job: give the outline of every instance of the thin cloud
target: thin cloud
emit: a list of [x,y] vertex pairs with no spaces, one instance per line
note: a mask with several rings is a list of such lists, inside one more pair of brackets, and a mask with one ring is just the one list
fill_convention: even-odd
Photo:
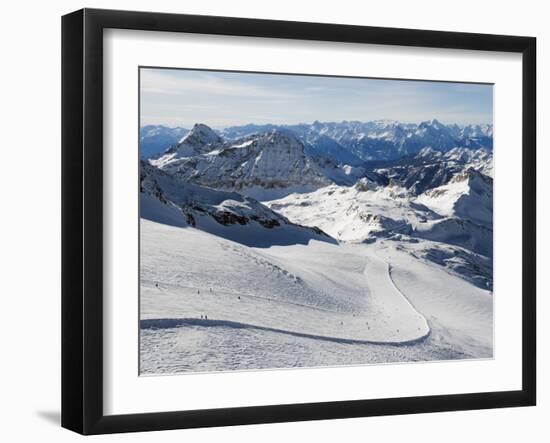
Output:
[[217,76],[206,73],[201,75],[187,76],[180,74],[188,71],[177,71],[180,75],[174,75],[173,71],[154,70],[144,69],[141,74],[141,88],[142,92],[149,93],[173,95],[186,95],[190,93],[194,94],[198,91],[207,95],[230,96],[235,96],[257,98],[284,99],[295,98],[297,94],[290,94],[273,89],[269,89],[252,84],[244,79],[240,81],[225,80]]
[[449,123],[491,123],[493,102],[492,86],[454,83],[285,75],[145,68],[141,72],[141,124],[163,124],[190,127],[196,122],[203,122],[215,127],[221,127],[251,123],[293,124],[302,122],[356,120],[362,121],[388,119],[410,122],[418,122],[434,118]]

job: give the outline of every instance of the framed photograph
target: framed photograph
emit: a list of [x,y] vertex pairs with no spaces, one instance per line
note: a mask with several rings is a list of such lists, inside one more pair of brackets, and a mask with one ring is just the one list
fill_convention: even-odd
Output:
[[62,17],[62,255],[62,426],[83,434],[93,434],[535,405],[536,398],[536,179],[535,38],[236,18],[84,9]]

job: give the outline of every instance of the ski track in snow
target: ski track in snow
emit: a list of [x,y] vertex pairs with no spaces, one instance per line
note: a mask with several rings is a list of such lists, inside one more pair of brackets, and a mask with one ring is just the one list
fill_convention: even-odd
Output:
[[[487,331],[492,329],[492,319],[484,325],[492,306],[492,297],[469,285],[458,292],[472,292],[484,300],[465,314],[481,313],[472,331],[464,330],[463,319],[444,315],[448,299],[418,286],[418,277],[410,292],[409,275],[403,280],[402,265],[406,273],[420,264],[404,262],[415,259],[382,242],[378,245],[334,245],[313,241],[309,245],[281,246],[259,249],[251,248],[190,228],[177,228],[142,220],[141,317],[141,373],[152,374],[218,370],[341,365],[382,362],[491,357],[492,343]],[[435,279],[445,277],[435,290],[443,290],[458,279],[432,267],[421,265],[429,269]],[[434,301],[437,308],[434,316],[430,304]]]
[[376,253],[394,262],[389,266],[389,274],[396,287],[405,289],[408,298],[416,309],[425,314],[426,318],[432,329],[432,339],[446,343],[458,352],[478,358],[485,358],[492,357],[493,349],[493,296],[492,292],[474,287],[463,279],[455,277],[445,269],[440,269],[418,260],[406,254],[396,254],[395,246],[386,243]]
[[[227,290],[225,286],[213,288],[194,289],[180,284],[176,286],[153,286],[144,279],[142,285],[145,309],[141,319],[180,318],[199,318],[204,315],[212,319],[233,321],[242,324],[316,337],[365,342],[398,344],[417,341],[429,332],[426,321],[407,301],[391,282],[386,263],[374,256],[358,256],[359,272],[355,279],[357,304],[362,303],[364,307],[353,312],[347,312],[341,301],[335,305],[336,309],[299,303],[279,298],[277,292],[284,288],[276,280],[273,288],[261,288],[258,296],[247,294],[237,281],[233,290]],[[318,300],[326,298],[326,289],[336,285],[341,292],[340,283],[332,278],[327,284],[326,279],[334,265],[333,260],[324,265],[314,258],[313,264],[309,246],[296,251],[287,247],[274,248],[275,258],[280,260],[284,258],[292,264],[292,258],[286,256],[290,253],[298,258],[299,266],[322,269],[322,273],[306,274],[297,281],[294,268],[292,273],[267,259],[268,252],[259,257],[250,253],[238,255],[244,259],[252,277],[257,267],[267,267],[268,274],[274,270],[277,274],[275,280],[288,279],[294,282],[294,289],[301,286],[308,291],[313,291]],[[210,242],[208,253],[217,256],[215,248],[220,245],[211,235],[196,231],[201,242]],[[316,246],[317,252],[328,254],[333,253],[334,247],[320,244]],[[190,229],[181,232],[186,243]],[[264,279],[273,279],[272,275],[264,275]],[[235,254],[230,258],[235,264]],[[189,262],[193,257],[189,257],[183,262]],[[150,250],[154,245],[148,245],[146,249]]]

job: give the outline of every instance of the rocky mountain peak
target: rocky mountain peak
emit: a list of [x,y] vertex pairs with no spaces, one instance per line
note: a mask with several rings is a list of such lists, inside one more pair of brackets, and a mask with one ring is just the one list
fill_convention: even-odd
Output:
[[196,123],[188,134],[181,139],[179,145],[190,145],[197,148],[203,148],[207,146],[211,146],[216,145],[223,143],[222,138],[208,126],[204,124],[200,123]]

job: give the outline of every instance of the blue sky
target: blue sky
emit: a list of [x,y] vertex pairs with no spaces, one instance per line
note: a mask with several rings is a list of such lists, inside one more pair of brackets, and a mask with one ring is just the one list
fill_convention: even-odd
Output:
[[287,124],[350,120],[365,121],[383,119],[391,119],[407,122],[418,122],[435,118],[445,123],[492,123],[493,99],[493,89],[491,85],[456,83],[344,78],[290,75],[257,74],[167,69],[141,68],[141,125],[154,124],[189,127],[198,121],[215,128],[252,123]]

